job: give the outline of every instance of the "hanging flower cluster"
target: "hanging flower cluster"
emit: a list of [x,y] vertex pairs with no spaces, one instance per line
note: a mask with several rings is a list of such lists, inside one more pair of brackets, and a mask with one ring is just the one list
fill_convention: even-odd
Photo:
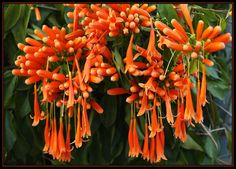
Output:
[[[208,59],[208,54],[214,52],[224,49],[226,44],[232,41],[232,36],[228,33],[218,36],[221,32],[220,26],[210,26],[204,30],[204,22],[200,20],[198,23],[195,35],[192,23],[191,17],[189,13],[187,4],[180,4],[179,7],[190,29],[191,33],[187,33],[181,24],[173,18],[171,22],[173,29],[160,21],[155,21],[154,24],[157,29],[157,33],[159,37],[158,44],[158,49],[163,50],[163,46],[168,47],[171,51],[172,55],[165,69],[163,68],[164,56],[159,53],[156,48],[155,32],[153,26],[152,19],[150,19],[151,26],[149,42],[146,49],[135,44],[135,49],[137,53],[133,55],[134,34],[132,33],[124,62],[125,64],[125,73],[132,77],[129,91],[122,88],[113,88],[108,90],[108,95],[131,94],[125,101],[131,104],[131,111],[130,126],[128,135],[129,151],[129,156],[134,157],[138,157],[140,153],[144,159],[153,163],[158,162],[162,159],[167,160],[164,154],[164,147],[165,141],[163,119],[166,119],[169,124],[175,129],[175,137],[185,142],[187,138],[186,131],[186,124],[194,126],[193,121],[200,124],[203,120],[203,112],[202,107],[207,103],[206,96],[206,71],[205,65],[209,66],[213,66],[214,62]],[[143,124],[145,129],[145,137],[143,141],[143,149],[141,149],[137,133],[136,118],[145,115],[145,124]],[[191,88],[194,88],[194,84],[190,78],[192,76],[197,78],[197,94],[195,110],[192,98]],[[194,60],[197,62],[197,70],[191,74],[190,69]],[[172,112],[172,102],[176,102],[176,113]],[[200,64],[202,76],[200,80]],[[170,65],[174,59],[176,63]],[[163,102],[165,108],[161,107]]]
[[[24,40],[27,44],[18,43],[18,48],[26,54],[17,57],[15,65],[20,68],[11,70],[13,75],[28,77],[24,82],[28,85],[34,84],[34,113],[32,126],[37,126],[41,120],[45,120],[44,138],[45,144],[43,152],[48,153],[60,161],[71,161],[72,142],[77,149],[82,146],[83,141],[92,135],[87,111],[93,109],[99,113],[103,113],[103,108],[98,104],[93,96],[91,84],[95,85],[101,83],[107,76],[112,81],[118,81],[120,76],[114,66],[113,57],[108,45],[107,37],[116,37],[120,35],[131,35],[124,62],[125,66],[124,72],[130,79],[130,89],[114,88],[107,91],[108,95],[131,94],[126,100],[131,106],[131,116],[128,137],[129,150],[128,157],[138,157],[140,153],[144,159],[152,163],[167,159],[164,153],[165,137],[163,119],[167,121],[175,130],[175,137],[186,142],[186,121],[191,126],[194,119],[196,124],[203,121],[202,107],[206,104],[206,66],[213,66],[214,62],[208,59],[208,54],[225,48],[225,44],[232,41],[231,35],[227,33],[219,36],[221,29],[218,25],[214,28],[210,26],[204,30],[204,21],[199,21],[195,33],[192,25],[192,21],[186,4],[177,5],[189,26],[191,33],[187,33],[182,25],[174,18],[171,22],[173,29],[160,21],[154,21],[150,13],[156,10],[156,5],[140,4],[64,4],[74,9],[66,15],[74,21],[66,26],[73,31],[68,32],[63,28],[43,26],[41,31],[37,29],[34,32],[38,40],[28,37]],[[147,48],[135,44],[135,37],[140,31],[140,26],[150,28],[149,42]],[[137,117],[145,116],[145,137],[141,148],[137,132]],[[195,111],[192,99],[191,89],[195,86],[191,81],[190,76],[197,77],[197,101]],[[170,49],[172,54],[167,66],[163,65],[165,56],[160,53],[164,46]],[[198,65],[194,75],[190,70],[192,61],[196,61]],[[171,102],[177,102],[177,113],[173,114]],[[76,133],[71,137],[72,125]],[[43,94],[39,103],[38,92]],[[159,37],[158,44],[155,37],[157,33]],[[200,80],[200,65],[202,74]],[[133,46],[137,54],[133,53]],[[170,64],[174,60],[175,64]],[[162,102],[165,105],[163,109]]]

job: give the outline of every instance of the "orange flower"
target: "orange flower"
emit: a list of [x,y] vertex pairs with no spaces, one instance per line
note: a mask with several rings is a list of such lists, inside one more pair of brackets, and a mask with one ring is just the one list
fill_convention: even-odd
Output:
[[133,140],[134,152],[133,157],[138,157],[141,152],[141,150],[138,137],[136,126],[136,118],[134,118],[133,127]]
[[148,139],[149,141],[148,134],[148,125],[146,121],[145,123],[145,136],[143,146],[143,157],[144,161],[146,159],[148,162],[149,160],[149,146]]
[[138,113],[137,116],[142,116],[145,112],[147,108],[148,104],[147,95],[146,96],[145,91],[142,97],[141,108],[140,108]]
[[49,113],[47,113],[46,122],[44,132],[44,137],[45,145],[43,149],[43,152],[48,152],[48,151],[50,144],[50,135],[49,120]]
[[157,157],[156,160],[158,163],[161,159],[166,160],[167,160],[167,159],[164,154],[164,147],[165,141],[164,130],[163,130],[159,132],[158,132],[156,136],[156,153]]
[[156,161],[155,148],[155,137],[153,137],[151,138],[150,149],[150,162],[153,163]]
[[80,110],[80,106],[78,103],[78,107],[77,120],[77,126],[75,138],[75,144],[76,148],[77,148],[82,146],[82,142],[81,127],[81,120],[80,115],[81,117],[80,113],[81,115]]
[[130,121],[129,129],[128,136],[129,151],[128,156],[131,157],[133,156],[134,152],[134,145],[133,130],[133,126],[134,120],[131,116]]
[[185,105],[186,109],[185,107],[184,118],[186,120],[191,121],[191,120],[194,116],[195,112],[194,111],[192,100],[191,91],[191,81],[189,77],[188,79],[187,89],[186,102],[186,107]]
[[174,125],[175,131],[175,137],[180,139],[183,142],[185,142],[187,138],[186,131],[186,127],[184,119],[184,103],[180,101],[179,100],[178,98],[177,109],[177,117]]
[[188,24],[190,28],[192,34],[194,34],[193,25],[192,24],[192,20],[190,14],[188,10],[188,4],[180,4],[179,6]]
[[151,120],[151,132],[149,136],[150,137],[154,137],[155,136],[157,132],[160,132],[158,130],[160,129],[158,128],[159,126],[157,119],[156,110],[156,103],[157,105],[156,101],[156,97],[155,96],[153,104],[153,108]]
[[133,41],[133,35],[134,37],[133,33],[132,33],[129,44],[126,54],[126,56],[125,61],[126,59],[125,73],[129,70],[130,72],[131,70],[132,69],[136,67],[135,65],[134,67],[133,60],[133,53],[132,49]]
[[200,97],[200,101],[201,105],[205,106],[206,102],[207,102],[206,97],[206,75],[205,66],[206,65],[202,64],[202,81],[201,86]]
[[171,103],[170,100],[171,102],[170,98],[167,93],[166,93],[164,98],[166,107],[166,115],[168,123],[173,124],[174,122],[174,120],[171,107]]
[[34,114],[32,126],[37,126],[39,122],[42,118],[41,114],[40,113],[40,107],[38,102],[37,87],[36,83],[35,82],[34,89]]
[[35,9],[36,20],[39,21],[41,20],[41,15],[39,10],[38,7],[33,8]]
[[63,128],[64,123],[63,125],[63,120],[61,116],[60,118],[60,127],[58,133],[58,146],[60,154],[60,155],[66,151],[65,143],[64,139]]
[[202,107],[200,106],[202,106],[200,98],[200,93],[201,93],[200,89],[201,91],[200,86],[200,81],[198,78],[197,91],[197,100],[196,109],[196,113],[195,122],[198,123],[203,122],[203,116]]

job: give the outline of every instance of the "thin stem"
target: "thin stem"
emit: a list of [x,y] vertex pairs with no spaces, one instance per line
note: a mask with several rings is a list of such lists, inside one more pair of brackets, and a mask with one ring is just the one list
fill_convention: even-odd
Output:
[[198,11],[198,9],[203,10],[216,12],[220,12],[225,13],[229,11],[227,10],[219,10],[207,8],[208,9],[204,8],[201,8],[192,6],[191,8],[193,9],[197,9]]
[[166,68],[164,76],[166,76],[167,71],[171,61],[175,53],[175,50],[173,53],[172,50],[170,50],[172,54],[171,58],[170,59]]
[[38,7],[52,10],[59,11],[61,11],[55,8],[42,5],[38,5]]
[[232,114],[227,110],[223,107],[216,103],[215,104],[225,112],[231,117],[232,117]]
[[211,139],[215,145],[218,151],[218,145],[215,140],[211,134],[211,132],[209,132],[209,131],[205,125],[201,122],[202,123],[200,123],[202,127],[204,130],[205,132],[206,130],[206,132]]

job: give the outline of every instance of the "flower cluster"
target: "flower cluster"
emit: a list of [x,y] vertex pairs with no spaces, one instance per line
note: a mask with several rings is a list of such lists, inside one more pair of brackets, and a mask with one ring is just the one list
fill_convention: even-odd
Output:
[[[124,61],[125,65],[125,73],[132,77],[136,77],[131,82],[129,91],[121,88],[115,88],[109,89],[107,93],[111,95],[130,94],[125,101],[131,104],[131,110],[130,127],[128,137],[129,149],[129,156],[134,157],[138,157],[141,153],[143,158],[152,163],[158,162],[162,159],[166,160],[164,153],[164,147],[165,141],[163,119],[166,119],[169,124],[175,129],[175,137],[185,142],[187,138],[186,131],[186,124],[194,126],[193,121],[200,124],[203,120],[203,112],[202,108],[206,103],[206,71],[205,65],[209,66],[213,66],[214,62],[207,58],[209,53],[218,51],[224,49],[226,44],[232,41],[232,36],[228,33],[218,36],[221,32],[220,26],[214,27],[210,26],[203,31],[204,23],[201,19],[198,23],[195,34],[190,15],[186,4],[180,4],[179,7],[190,29],[191,34],[188,34],[178,21],[173,18],[171,22],[173,29],[160,21],[155,21],[154,24],[157,29],[157,33],[159,37],[157,45],[159,50],[163,50],[163,45],[169,48],[172,54],[165,69],[163,68],[164,56],[159,53],[156,48],[155,32],[153,26],[152,19],[150,19],[151,26],[149,42],[146,49],[135,44],[135,50],[138,52],[133,56],[133,44],[134,34],[131,35],[130,41]],[[141,150],[136,129],[136,116],[142,116],[145,115],[145,137],[143,141],[143,149]],[[196,109],[194,109],[192,98],[191,88],[194,88],[194,84],[190,78],[192,76],[197,78],[197,88]],[[190,73],[191,64],[194,59],[197,63],[197,71]],[[171,102],[176,102],[176,113],[173,115]],[[170,66],[171,60],[176,60],[176,62]],[[200,80],[200,64],[201,66],[202,77]],[[165,108],[162,107],[162,102]],[[141,55],[142,59],[139,59]]]
[[[137,157],[141,154],[144,159],[152,163],[158,162],[162,159],[167,160],[164,153],[165,137],[163,119],[175,129],[175,137],[185,142],[187,138],[186,131],[186,124],[194,126],[193,122],[198,123],[203,122],[203,112],[202,108],[206,103],[206,66],[213,66],[214,62],[208,59],[209,53],[215,52],[224,49],[226,44],[232,41],[232,36],[228,33],[221,35],[221,26],[209,27],[204,30],[204,22],[200,20],[195,32],[192,23],[187,4],[176,5],[185,19],[190,29],[189,34],[176,19],[171,20],[172,28],[158,20],[153,20],[150,13],[156,10],[156,5],[140,4],[64,4],[74,10],[68,13],[66,15],[74,21],[66,26],[72,31],[67,32],[65,28],[43,26],[42,31],[38,29],[34,31],[39,40],[28,37],[24,40],[27,44],[18,43],[18,48],[26,54],[17,57],[15,65],[20,68],[11,70],[13,75],[28,77],[24,82],[28,85],[34,84],[34,113],[32,126],[37,126],[41,120],[45,120],[44,138],[45,144],[43,151],[52,155],[54,159],[70,162],[73,148],[70,144],[74,143],[76,148],[81,147],[86,138],[91,137],[91,130],[87,111],[93,108],[97,113],[103,113],[103,108],[98,104],[93,96],[93,89],[91,84],[95,85],[103,81],[107,76],[112,81],[118,81],[120,75],[114,66],[112,53],[107,41],[107,37],[116,37],[120,35],[131,35],[124,60],[125,68],[124,72],[130,80],[130,89],[120,88],[112,88],[107,91],[108,95],[130,94],[125,101],[131,105],[131,112],[128,136],[129,151],[128,156]],[[135,36],[140,33],[140,26],[150,28],[150,35],[147,47],[135,44]],[[145,131],[145,135],[141,150],[137,129],[137,118],[145,115]],[[197,78],[197,95],[195,109],[192,99],[191,88],[195,87],[190,78],[191,76]],[[171,56],[166,67],[164,67],[164,60],[166,56],[161,53],[164,47],[170,48]],[[195,72],[190,72],[190,68],[193,61],[197,62],[197,68]],[[177,103],[175,116],[172,111],[172,101]],[[71,131],[73,126],[75,133],[71,142]],[[38,92],[42,93],[42,98],[39,103]],[[74,118],[74,125],[71,126],[72,118]],[[156,41],[156,34],[160,37]]]

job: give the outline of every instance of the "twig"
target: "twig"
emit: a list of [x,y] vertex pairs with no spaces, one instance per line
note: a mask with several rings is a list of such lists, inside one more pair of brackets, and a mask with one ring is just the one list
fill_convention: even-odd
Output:
[[221,163],[226,165],[230,165],[230,163],[224,161],[218,158],[216,160]]
[[205,125],[201,122],[202,123],[200,123],[202,127],[206,132],[211,139],[215,145],[218,151],[218,145],[213,137]]
[[216,103],[215,104],[225,112],[231,117],[232,117],[232,114],[227,110],[223,107]]
[[191,6],[192,9],[203,10],[211,11],[216,12],[226,13],[229,11],[227,10],[221,10],[211,9],[207,8],[206,10],[206,8],[192,7]]
[[42,5],[38,5],[38,7],[52,10],[59,11],[59,10],[55,8]]

